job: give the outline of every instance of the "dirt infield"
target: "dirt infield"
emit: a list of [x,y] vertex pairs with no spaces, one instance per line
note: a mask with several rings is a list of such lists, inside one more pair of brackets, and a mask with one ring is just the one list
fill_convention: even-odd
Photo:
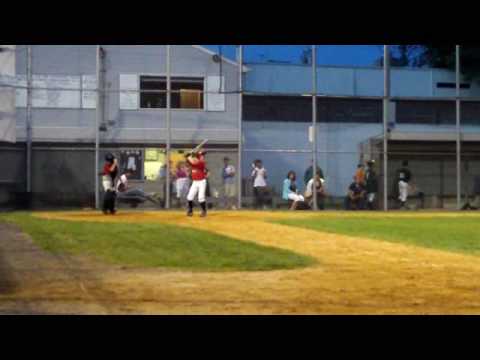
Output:
[[[24,307],[25,311],[53,313],[148,314],[480,314],[480,258],[471,256],[361,238],[317,232],[266,222],[271,219],[313,216],[306,213],[228,212],[211,213],[207,219],[186,218],[183,213],[169,212],[132,212],[110,217],[91,212],[73,213],[42,213],[37,216],[74,221],[159,222],[202,229],[243,240],[290,250],[317,258],[318,265],[305,269],[267,272],[197,273],[179,271],[132,269],[95,264],[88,259],[61,257],[42,252],[26,237],[3,225],[1,229],[5,234],[0,242],[0,266],[9,274],[17,274],[15,279],[10,276],[8,289],[0,293],[0,313]],[[17,272],[27,264],[43,271]],[[437,214],[445,218],[459,216],[455,214]],[[325,217],[342,214],[325,213]],[[2,241],[7,234],[11,241]]]

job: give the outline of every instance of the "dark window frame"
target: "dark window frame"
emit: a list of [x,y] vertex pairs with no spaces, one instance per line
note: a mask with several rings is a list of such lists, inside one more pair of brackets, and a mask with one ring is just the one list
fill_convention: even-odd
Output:
[[[270,96],[244,95],[244,121],[249,122],[259,121],[268,122],[293,122],[310,123],[312,120],[312,102],[311,97],[291,96]],[[321,123],[381,123],[383,118],[382,113],[382,101],[371,99],[351,99],[329,98],[319,97],[317,100],[317,121]]]
[[[448,82],[437,82],[437,88],[452,89],[456,89],[456,83]],[[467,83],[463,83],[459,85],[461,89],[469,89],[471,88],[471,84]]]
[[[166,109],[167,97],[167,77],[163,75],[139,75],[140,92],[139,97],[140,110],[162,110]],[[171,77],[171,87],[172,91],[177,91],[182,90],[182,86],[186,84],[191,84],[195,85],[191,90],[200,93],[200,107],[181,107],[181,95],[177,92],[172,92],[171,99],[171,110],[206,111],[205,82],[205,78],[200,76],[177,76],[175,75]],[[150,86],[145,86],[147,83],[158,84]],[[148,92],[148,90],[159,91],[157,92]],[[147,106],[148,101],[150,101],[151,106]],[[143,91],[147,89],[147,93]]]

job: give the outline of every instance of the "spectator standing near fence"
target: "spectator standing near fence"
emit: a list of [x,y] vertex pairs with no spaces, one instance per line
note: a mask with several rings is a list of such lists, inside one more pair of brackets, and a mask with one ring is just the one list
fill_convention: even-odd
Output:
[[265,197],[267,185],[267,172],[263,165],[262,160],[256,160],[252,165],[253,170],[251,175],[253,180],[254,205],[255,209],[260,209],[265,208]]
[[412,179],[412,173],[408,167],[409,165],[408,161],[403,161],[401,168],[397,170],[396,176],[398,185],[399,198],[398,199],[400,203],[400,209],[406,209],[407,207],[406,203],[408,199],[409,185]]
[[355,173],[355,180],[361,184],[365,185],[365,176],[366,178],[365,168],[363,164],[359,164]]
[[367,208],[370,210],[374,210],[375,206],[374,204],[377,196],[378,190],[378,180],[377,175],[375,171],[375,160],[371,160],[367,162],[367,168],[365,174],[366,197],[367,203]]
[[189,188],[189,179],[188,168],[184,162],[179,162],[176,167],[175,176],[175,183],[177,203],[177,207],[181,207],[181,203],[185,201]]
[[230,160],[227,156],[224,159],[224,167],[222,172],[224,191],[224,198],[225,208],[228,209],[236,210],[235,204],[236,192],[236,187],[235,180],[236,170],[234,166],[230,164]]

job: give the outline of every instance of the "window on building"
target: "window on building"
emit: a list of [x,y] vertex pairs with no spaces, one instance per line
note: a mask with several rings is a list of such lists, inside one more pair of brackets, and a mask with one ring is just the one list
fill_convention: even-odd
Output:
[[166,93],[167,85],[165,77],[145,76],[140,76],[140,104],[141,108],[166,108]]
[[312,118],[312,103],[310,98],[305,97],[273,96],[244,96],[244,121],[269,121],[273,122],[277,121],[290,122],[309,122]]
[[[269,121],[292,122],[312,122],[312,101],[310,97],[277,96],[245,96],[244,101],[244,121]],[[319,98],[317,110],[318,121],[326,123],[331,122],[354,123],[352,122],[369,123],[377,123],[382,121],[382,102],[378,100],[349,99]]]
[[377,123],[382,121],[382,102],[377,100],[361,99],[336,99],[320,98],[319,101],[318,114],[320,122],[354,123]]
[[465,125],[476,125],[480,124],[480,102],[462,102],[461,107],[461,123]]
[[[171,98],[171,109],[204,109],[204,79],[200,78],[172,77],[171,82],[171,87],[172,91]],[[164,109],[167,107],[167,94],[166,96],[167,84],[166,77],[152,76],[140,76],[140,88],[141,92],[140,99],[141,108],[147,109],[151,108]]]
[[[456,87],[456,83],[452,82],[438,82],[437,84],[437,88],[442,88],[455,89]],[[461,84],[460,83],[460,88],[463,89],[470,89],[472,85],[465,83]]]
[[455,124],[455,102],[451,101],[398,101],[396,104],[396,120],[398,123],[413,124]]

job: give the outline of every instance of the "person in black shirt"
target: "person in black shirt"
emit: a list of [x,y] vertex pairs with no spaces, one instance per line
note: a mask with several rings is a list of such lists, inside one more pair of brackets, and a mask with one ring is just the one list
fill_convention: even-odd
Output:
[[364,185],[354,176],[354,181],[349,187],[348,193],[345,199],[345,206],[346,210],[363,210],[364,208],[365,197],[366,193]]
[[403,161],[401,168],[397,170],[396,176],[398,185],[400,208],[406,208],[406,203],[408,198],[409,184],[411,182],[412,176],[411,172],[408,167],[408,161]]

